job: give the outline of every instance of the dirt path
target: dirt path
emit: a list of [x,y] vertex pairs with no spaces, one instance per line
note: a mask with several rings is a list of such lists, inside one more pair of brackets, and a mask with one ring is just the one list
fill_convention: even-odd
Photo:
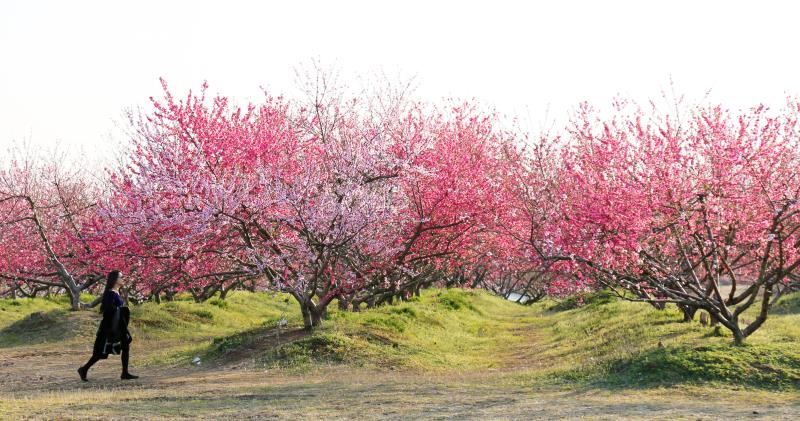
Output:
[[724,401],[702,396],[690,396],[672,391],[559,391],[533,390],[500,384],[495,376],[436,376],[402,373],[385,373],[366,370],[352,370],[340,367],[328,367],[313,373],[257,372],[250,370],[203,370],[163,371],[154,369],[140,370],[141,380],[124,382],[105,376],[106,372],[98,372],[95,380],[83,384],[76,379],[19,390],[2,389],[4,419],[322,419],[556,419],[561,418],[588,419],[794,419],[800,410],[798,401],[766,405],[763,396],[749,397],[744,393],[729,393]]

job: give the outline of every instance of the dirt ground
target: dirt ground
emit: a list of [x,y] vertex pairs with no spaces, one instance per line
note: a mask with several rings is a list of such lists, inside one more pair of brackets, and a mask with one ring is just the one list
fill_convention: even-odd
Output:
[[51,349],[46,346],[0,348],[0,420],[24,419],[169,420],[196,419],[235,420],[282,419],[607,419],[720,420],[743,419],[797,419],[800,412],[800,395],[788,393],[749,392],[745,390],[677,389],[618,390],[588,389],[569,390],[536,388],[526,384],[516,372],[505,370],[490,370],[474,373],[418,373],[331,366],[308,372],[284,370],[257,370],[245,359],[220,366],[180,367],[135,367],[136,358],[149,355],[159,344],[140,343],[133,348],[133,372],[142,376],[140,380],[124,381],[119,380],[119,359],[112,357],[91,369],[89,382],[81,382],[75,370],[87,357],[91,344],[62,345],[62,349]]

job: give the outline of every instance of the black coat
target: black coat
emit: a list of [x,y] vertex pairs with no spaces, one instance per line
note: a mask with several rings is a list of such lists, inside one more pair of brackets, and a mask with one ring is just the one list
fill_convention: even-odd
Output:
[[128,330],[128,325],[130,318],[130,313],[128,307],[124,306],[119,306],[115,303],[114,298],[115,292],[109,291],[104,293],[102,302],[103,318],[98,328],[93,349],[93,356],[102,359],[107,358],[109,354],[106,345],[107,342],[113,343],[120,342],[124,348],[132,342],[132,338]]

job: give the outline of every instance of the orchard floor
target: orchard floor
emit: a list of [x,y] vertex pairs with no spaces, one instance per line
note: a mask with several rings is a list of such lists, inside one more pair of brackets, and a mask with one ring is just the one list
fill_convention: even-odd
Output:
[[[141,380],[122,383],[111,378],[116,372],[104,367],[95,373],[93,382],[80,384],[74,381],[46,385],[32,383],[9,391],[4,381],[5,419],[284,419],[548,419],[565,418],[612,419],[795,419],[800,410],[798,402],[784,402],[777,406],[768,398],[753,399],[745,394],[725,393],[721,399],[713,390],[696,395],[670,390],[609,392],[600,390],[558,391],[528,390],[498,386],[491,375],[463,378],[456,376],[445,378],[330,369],[304,376],[234,370],[200,370],[191,372],[140,370]],[[61,370],[64,377],[72,374]]]
[[[289,369],[257,370],[245,360],[234,364],[209,367],[143,367],[132,370],[142,378],[132,381],[119,381],[119,360],[114,358],[101,362],[91,370],[89,383],[80,382],[75,370],[85,358],[89,346],[76,345],[65,349],[30,347],[0,349],[0,419],[74,419],[119,420],[136,419],[159,420],[204,419],[224,420],[293,419],[661,419],[667,420],[796,419],[800,411],[800,395],[790,393],[743,390],[719,390],[699,387],[614,390],[598,388],[539,388],[516,384],[514,371],[489,369],[472,373],[440,372],[428,374],[336,366],[301,372]],[[134,360],[159,346],[156,342],[133,348]]]
[[[800,414],[800,387],[739,386],[735,378],[706,385],[680,382],[665,386],[639,384],[647,373],[632,371],[631,383],[598,383],[569,368],[593,365],[601,356],[642,355],[652,359],[651,349],[717,344],[708,349],[734,361],[746,355],[722,346],[729,339],[709,336],[705,327],[676,323],[678,312],[664,313],[630,303],[599,303],[572,310],[555,310],[550,303],[525,308],[482,293],[428,291],[416,302],[357,313],[333,314],[324,331],[313,337],[351,345],[336,352],[339,363],[297,360],[286,366],[266,366],[257,356],[282,344],[309,339],[278,296],[234,294],[226,304],[181,302],[173,305],[145,305],[134,308],[134,342],[132,346],[132,372],[142,378],[122,382],[118,356],[98,363],[89,373],[90,382],[81,382],[75,370],[88,358],[98,315],[92,312],[64,312],[63,303],[38,299],[18,302],[0,301],[0,420],[69,420],[296,419],[515,419],[655,419],[672,420],[797,419]],[[779,310],[761,336],[753,338],[757,352],[764,343],[782,347],[784,365],[756,364],[754,375],[780,374],[797,380],[800,359],[791,355],[798,342],[798,295]],[[275,322],[287,314],[290,326],[275,333]],[[205,356],[200,367],[189,363],[195,354]],[[228,335],[243,333],[249,341],[241,342]],[[743,365],[725,367],[754,368],[745,359]],[[224,348],[207,348],[212,340]],[[234,339],[217,343],[219,337]]]

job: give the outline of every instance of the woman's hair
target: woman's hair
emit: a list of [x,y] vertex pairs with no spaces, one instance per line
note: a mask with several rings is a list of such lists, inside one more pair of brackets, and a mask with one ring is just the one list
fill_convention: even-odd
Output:
[[118,281],[120,273],[118,270],[112,270],[112,271],[108,273],[106,282],[105,291],[108,291],[112,289]]
[[106,295],[115,285],[119,279],[120,273],[118,270],[113,270],[109,272],[106,278],[106,283],[102,301],[100,305],[100,309],[99,309],[101,313],[105,311],[105,307]]

